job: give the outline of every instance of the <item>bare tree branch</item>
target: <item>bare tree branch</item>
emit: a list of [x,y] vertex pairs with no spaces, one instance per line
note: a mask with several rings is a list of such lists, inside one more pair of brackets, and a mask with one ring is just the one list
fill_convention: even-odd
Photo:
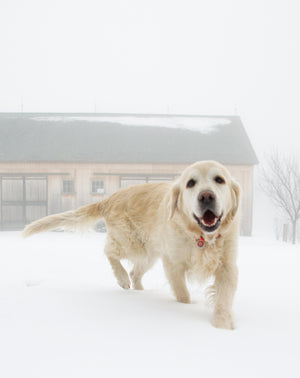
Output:
[[261,173],[261,179],[260,186],[263,191],[267,194],[274,205],[282,209],[289,219],[293,226],[293,241],[296,241],[296,228],[297,220],[300,219],[300,166],[298,161],[293,157],[285,157],[281,155],[276,151],[267,156],[267,162]]

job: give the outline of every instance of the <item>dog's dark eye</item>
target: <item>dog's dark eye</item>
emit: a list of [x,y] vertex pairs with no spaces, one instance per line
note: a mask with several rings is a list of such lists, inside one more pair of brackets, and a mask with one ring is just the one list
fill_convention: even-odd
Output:
[[194,179],[190,179],[187,183],[187,188],[191,188],[195,186],[196,182]]
[[219,184],[225,184],[225,180],[220,176],[216,176],[215,178],[215,182]]

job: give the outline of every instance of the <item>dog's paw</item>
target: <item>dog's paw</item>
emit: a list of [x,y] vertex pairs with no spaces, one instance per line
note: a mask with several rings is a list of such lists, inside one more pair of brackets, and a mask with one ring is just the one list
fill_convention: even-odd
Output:
[[144,288],[141,282],[133,282],[133,289],[136,290],[144,290]]
[[231,314],[229,313],[222,313],[216,312],[218,313],[215,313],[211,322],[213,326],[217,328],[233,330],[234,328],[233,322],[233,318]]
[[191,301],[189,296],[177,296],[177,298],[176,298],[178,302],[186,304],[191,304]]
[[128,277],[123,277],[119,279],[118,278],[118,283],[120,286],[121,287],[126,290],[130,289],[131,285],[131,283],[129,277],[127,276]]
[[144,288],[141,281],[141,277],[140,277],[136,275],[134,269],[132,272],[131,270],[130,276],[132,283],[134,291],[135,290],[144,290]]

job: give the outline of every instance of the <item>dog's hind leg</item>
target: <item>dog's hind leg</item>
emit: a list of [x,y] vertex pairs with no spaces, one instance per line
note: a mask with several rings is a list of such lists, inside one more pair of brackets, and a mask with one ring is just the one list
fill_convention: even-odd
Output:
[[117,279],[119,285],[124,289],[129,289],[131,285],[129,277],[127,272],[122,265],[120,261],[121,257],[121,255],[116,243],[110,240],[109,239],[105,247],[105,253],[110,263],[113,270],[114,274]]
[[130,273],[130,277],[133,285],[134,290],[143,290],[142,279],[144,274],[154,265],[155,261],[155,259],[150,259],[148,258],[144,260],[139,260],[135,262],[133,268]]

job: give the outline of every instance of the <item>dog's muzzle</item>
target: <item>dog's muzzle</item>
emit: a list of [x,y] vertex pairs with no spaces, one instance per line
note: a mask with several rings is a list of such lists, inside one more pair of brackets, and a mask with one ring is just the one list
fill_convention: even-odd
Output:
[[194,218],[202,229],[206,232],[212,232],[216,230],[219,226],[221,221],[222,215],[216,215],[216,198],[215,194],[211,191],[204,191],[199,194],[198,199],[199,213],[202,215],[199,217],[194,214]]

